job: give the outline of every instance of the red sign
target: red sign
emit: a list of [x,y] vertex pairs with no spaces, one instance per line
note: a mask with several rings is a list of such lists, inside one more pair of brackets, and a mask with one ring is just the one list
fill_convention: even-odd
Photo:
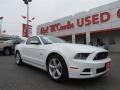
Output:
[[23,24],[22,27],[22,36],[24,37],[28,37],[27,26],[27,24]]
[[120,18],[120,9],[118,9],[117,13],[117,17]]
[[32,33],[32,26],[30,24],[28,27],[28,32],[27,29],[27,24],[23,24],[22,27],[22,35],[23,37],[27,37],[31,35]]
[[54,32],[62,30],[68,30],[74,28],[74,23],[73,23],[69,21],[66,21],[68,22],[64,25],[63,25],[60,23],[54,24],[46,27],[42,27],[40,30],[40,34],[42,34],[47,35],[48,33],[49,28],[51,32]]
[[46,28],[44,27],[41,28],[40,33],[44,35],[47,35],[48,33],[48,31],[49,27],[47,26]]
[[[69,30],[74,28],[75,26],[75,25],[80,28],[80,27],[85,26],[93,25],[98,24],[100,24],[110,21],[110,20],[112,17],[111,13],[106,11],[106,12],[97,13],[95,14],[84,17],[78,18],[74,21],[76,22],[74,23],[71,21],[70,20],[66,21],[66,24],[58,23],[53,24],[45,27],[42,27],[40,30],[40,34],[44,34],[47,35],[48,33],[48,31],[53,32],[64,30]],[[116,13],[116,15],[119,19],[120,17],[120,9],[118,9]]]
[[88,16],[84,18],[77,19],[77,26],[82,27],[83,25],[87,26],[93,24],[98,24],[106,22],[110,20],[111,14],[108,12],[102,12],[104,13],[97,14],[91,15],[93,16]]
[[50,24],[50,28],[51,32],[54,32],[60,30],[66,30],[74,28],[74,24],[72,22],[68,21],[67,22],[65,25],[63,25],[60,23],[55,24],[51,25]]

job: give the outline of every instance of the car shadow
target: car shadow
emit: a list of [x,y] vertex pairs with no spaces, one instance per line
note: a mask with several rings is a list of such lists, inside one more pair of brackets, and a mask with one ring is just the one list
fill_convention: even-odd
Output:
[[[7,56],[5,55],[1,52],[0,51],[0,56]],[[12,55],[7,55],[10,56],[14,56],[14,54],[10,54]]]
[[22,63],[22,65],[17,65],[15,62],[16,65],[23,69],[30,71],[34,73],[41,74],[41,73],[45,75],[46,74],[47,76],[47,73],[43,70],[39,68],[35,67],[25,63]]

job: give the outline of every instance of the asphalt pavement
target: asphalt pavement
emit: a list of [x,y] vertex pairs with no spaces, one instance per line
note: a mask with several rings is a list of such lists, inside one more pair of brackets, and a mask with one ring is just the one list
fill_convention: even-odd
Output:
[[112,59],[112,63],[110,72],[106,75],[98,78],[90,79],[86,79],[80,80],[82,79],[77,80],[73,79],[67,80],[66,82],[60,83],[55,82],[49,78],[46,72],[37,68],[30,66],[25,64],[21,66],[16,65],[15,61],[14,56],[6,56],[0,55],[0,90],[120,90],[120,53],[114,53],[110,54],[110,56]]

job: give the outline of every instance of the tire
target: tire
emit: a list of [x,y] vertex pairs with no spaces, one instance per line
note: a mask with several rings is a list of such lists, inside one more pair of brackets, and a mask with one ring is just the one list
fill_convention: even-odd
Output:
[[18,52],[16,52],[15,55],[16,64],[19,65],[23,64],[20,53]]
[[5,54],[3,55],[7,55],[5,56],[11,55],[11,51],[10,48],[5,48],[3,52]]
[[68,71],[67,66],[63,58],[59,55],[55,54],[55,55],[50,56],[47,61],[47,65],[46,63],[47,67],[47,71],[51,79],[52,79],[58,82],[61,82],[66,80],[68,76]]

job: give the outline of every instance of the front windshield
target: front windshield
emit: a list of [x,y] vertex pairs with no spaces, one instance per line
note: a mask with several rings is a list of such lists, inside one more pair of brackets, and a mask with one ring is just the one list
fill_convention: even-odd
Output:
[[48,44],[57,43],[66,43],[66,41],[62,40],[62,39],[50,36],[40,36],[40,37],[44,44]]

